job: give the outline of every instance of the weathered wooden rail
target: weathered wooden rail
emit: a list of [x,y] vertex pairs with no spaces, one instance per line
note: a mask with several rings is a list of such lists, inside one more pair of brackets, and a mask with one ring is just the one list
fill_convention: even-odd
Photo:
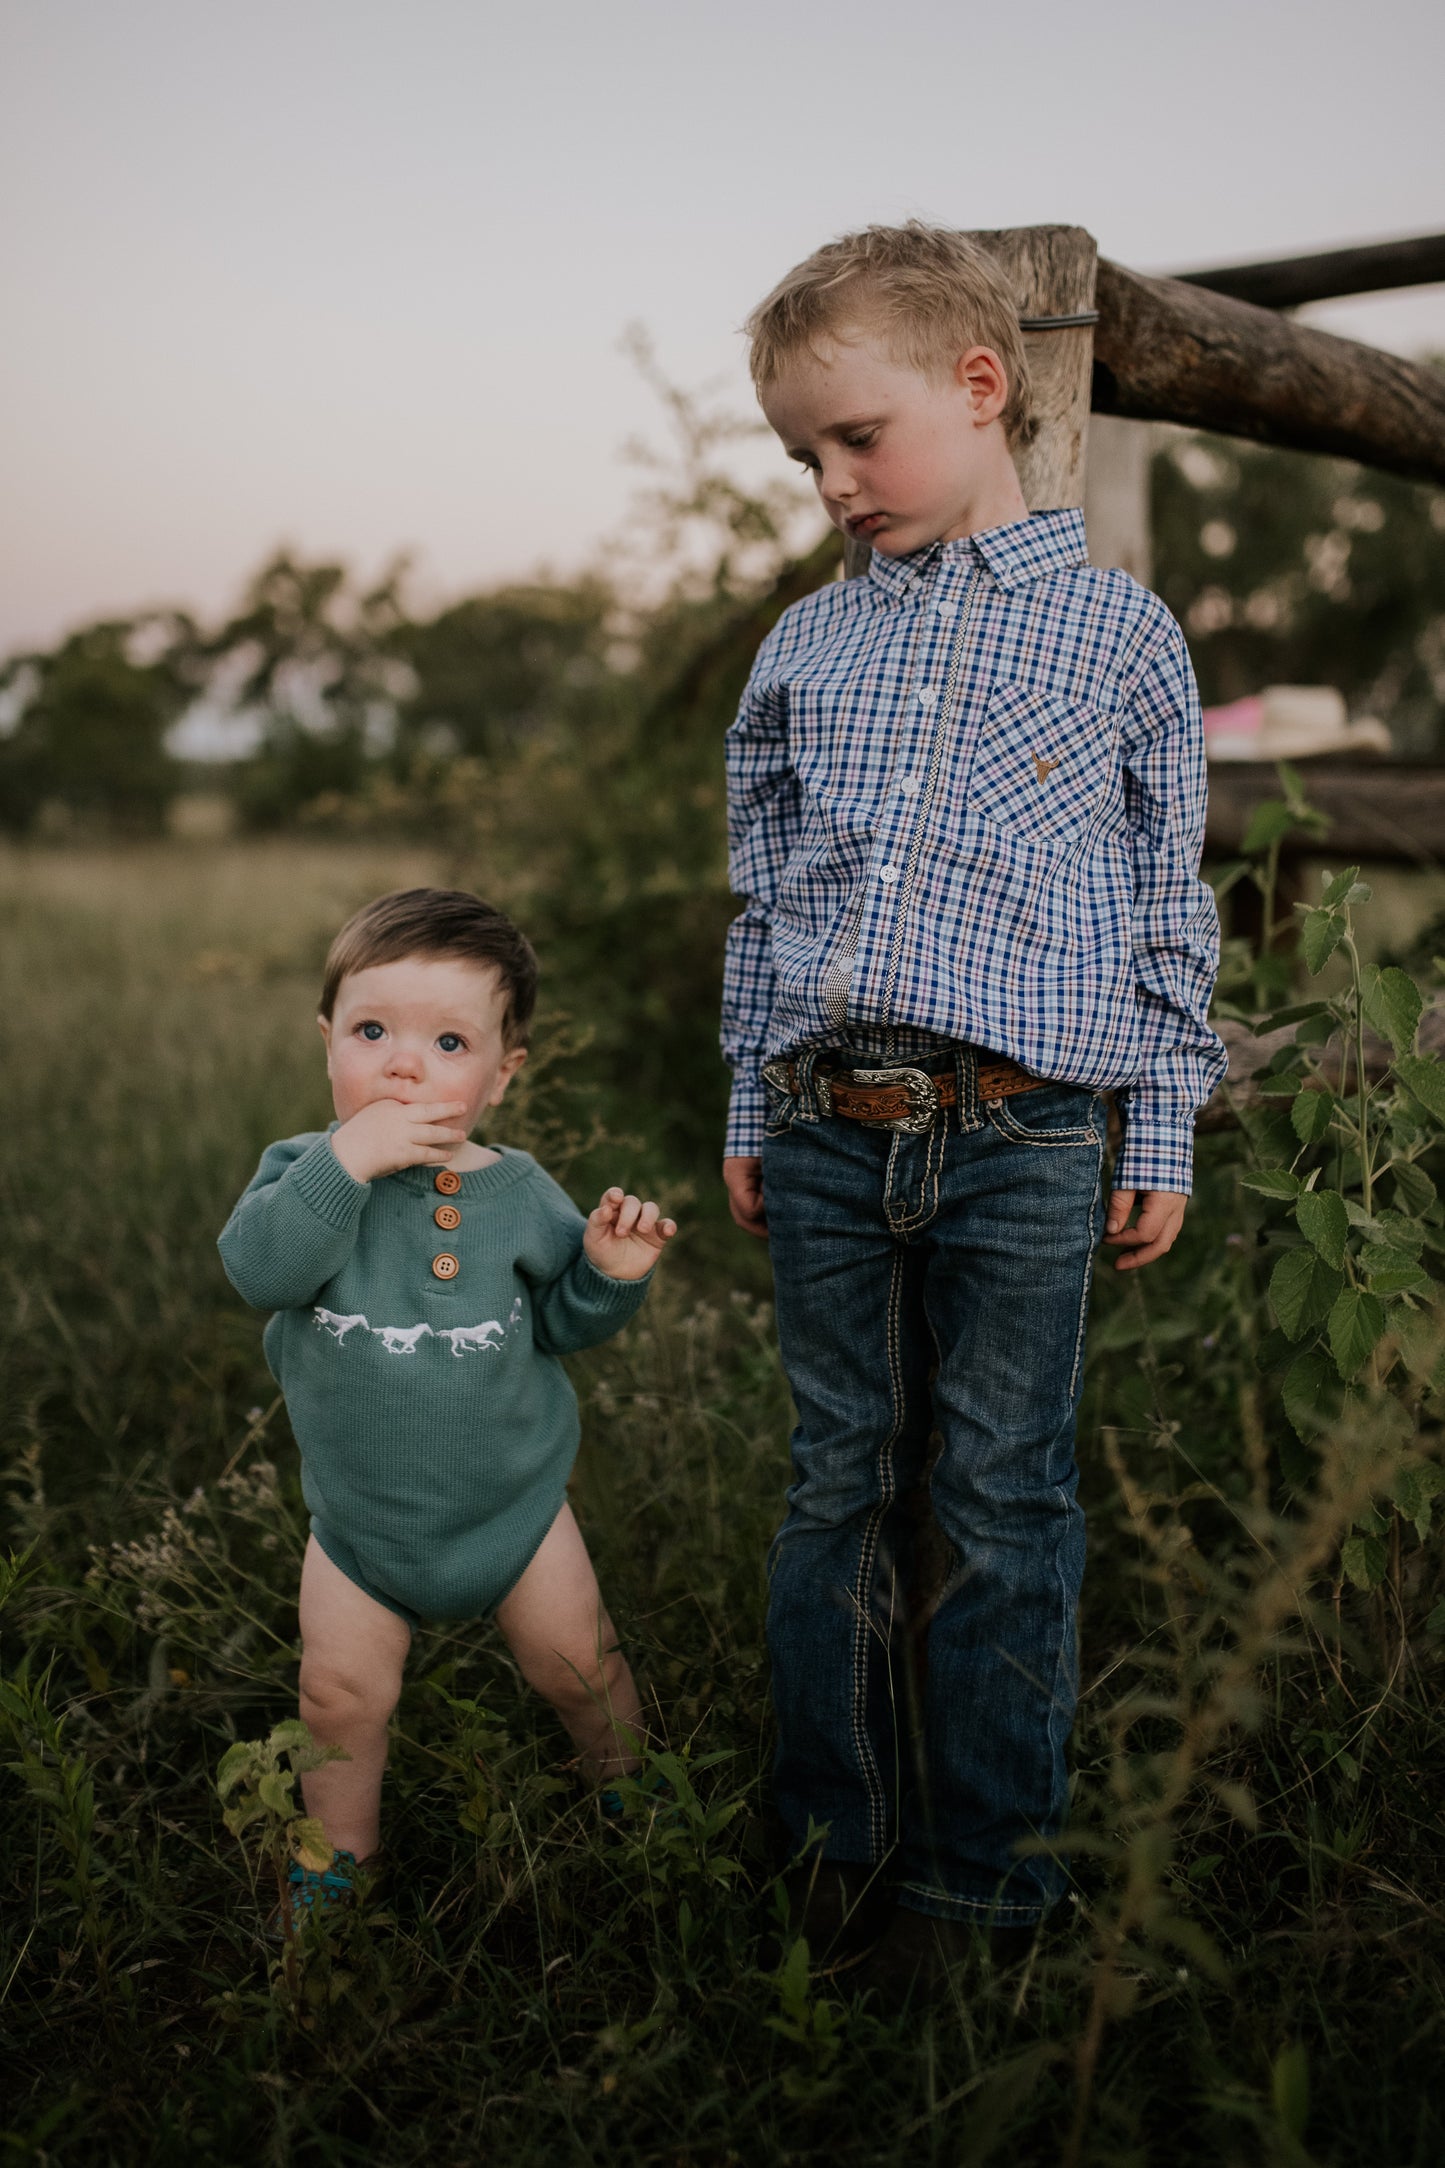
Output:
[[1139,420],[1161,420],[1362,462],[1413,479],[1445,483],[1445,372],[1298,323],[1288,316],[1183,280],[1146,278],[1102,259],[1098,266],[1092,407],[1101,412]]
[[[1325,838],[1296,834],[1281,847],[1284,858],[1325,857],[1338,864],[1367,860],[1427,867],[1445,865],[1445,765],[1385,762],[1369,765],[1313,758],[1296,764],[1309,802],[1330,820]],[[1211,763],[1209,770],[1209,798],[1206,852],[1215,857],[1239,852],[1253,812],[1262,801],[1280,797],[1279,784],[1272,766],[1265,763]]]
[[1175,273],[1180,282],[1201,286],[1266,308],[1289,309],[1326,299],[1445,282],[1445,234],[1437,233],[1314,253],[1307,256]]

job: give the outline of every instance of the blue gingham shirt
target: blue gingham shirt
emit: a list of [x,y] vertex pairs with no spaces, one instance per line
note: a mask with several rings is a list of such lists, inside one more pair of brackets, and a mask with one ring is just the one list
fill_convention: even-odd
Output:
[[1188,1191],[1195,1115],[1226,1069],[1225,1052],[1206,1015],[1219,955],[1213,892],[1198,876],[1207,792],[1199,701],[1182,633],[1162,602],[1123,573],[1089,567],[1081,513],[1056,510],[892,559],[874,552],[868,576],[829,584],[787,610],[760,650],[727,744],[731,885],[747,906],[729,930],[721,1044],[734,1073],[726,1152],[758,1153],[765,1115],[764,1059],[808,1047],[836,1048],[864,1062],[917,1061],[959,1042],[1011,1056],[1040,1077],[1117,1091],[1126,1130],[1115,1187]]

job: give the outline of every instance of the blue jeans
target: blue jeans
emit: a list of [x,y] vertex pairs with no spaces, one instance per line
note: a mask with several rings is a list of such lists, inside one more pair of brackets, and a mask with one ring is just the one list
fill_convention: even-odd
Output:
[[[1061,1893],[1065,1867],[1055,1852],[1019,1848],[1058,1837],[1067,1807],[1066,1751],[1077,1693],[1076,1612],[1085,1546],[1073,1442],[1093,1253],[1102,1231],[1105,1107],[1094,1091],[1054,1084],[989,1105],[977,1099],[975,1055],[958,1052],[959,1105],[911,1136],[828,1115],[811,1058],[803,1057],[798,1096],[775,1094],[762,1162],[782,1356],[798,1412],[787,1514],[771,1551],[768,1635],[778,1727],[776,1802],[795,1848],[824,1823],[828,1859],[890,1864],[901,1904],[936,1917],[1015,1924],[1036,1923]],[[920,1484],[934,1429],[938,1453],[928,1483],[933,1514],[952,1552],[951,1569],[926,1632],[921,1690],[909,1662],[910,1525],[899,1502]]]

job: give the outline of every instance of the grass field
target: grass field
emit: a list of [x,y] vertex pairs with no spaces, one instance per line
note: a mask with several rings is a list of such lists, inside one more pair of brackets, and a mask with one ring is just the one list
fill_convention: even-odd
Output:
[[649,1166],[647,1103],[618,1108],[588,1088],[589,982],[550,985],[534,1083],[499,1124],[583,1196],[614,1169],[683,1196],[684,1236],[640,1322],[574,1367],[585,1419],[575,1498],[618,1623],[655,1700],[683,1812],[608,1833],[562,1769],[566,1743],[525,1695],[487,1627],[420,1635],[399,1717],[385,1814],[396,1871],[385,1898],[312,1950],[298,1987],[274,1975],[255,1860],[224,1830],[213,1774],[232,1741],[259,1737],[294,1708],[294,1594],[304,1528],[294,1450],[261,1356],[259,1323],[226,1288],[213,1240],[266,1141],[329,1117],[313,1007],[327,938],[354,903],[438,869],[424,848],[292,842],[11,854],[0,860],[0,976],[3,980],[4,1468],[14,1559],[4,1578],[0,2004],[7,2159],[55,2162],[658,2164],[1333,2163],[1398,2168],[1445,2158],[1441,1650],[1420,1625],[1439,1600],[1437,1555],[1405,1534],[1402,1614],[1336,1580],[1345,1505],[1289,1492],[1277,1468],[1287,1433],[1254,1357],[1267,1325],[1239,1137],[1210,1140],[1185,1241],[1159,1269],[1098,1289],[1079,1451],[1090,1518],[1071,1904],[1023,1978],[971,1981],[931,2012],[889,2022],[792,1966],[759,1969],[776,1865],[766,1807],[769,1727],[761,1636],[763,1558],[786,1478],[787,1399],[776,1368],[761,1255],[722,1226],[707,1163]]

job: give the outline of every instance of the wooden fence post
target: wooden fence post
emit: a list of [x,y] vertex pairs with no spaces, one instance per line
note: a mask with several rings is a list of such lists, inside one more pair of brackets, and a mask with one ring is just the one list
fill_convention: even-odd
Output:
[[1150,505],[1150,467],[1157,426],[1096,413],[1090,421],[1084,502],[1090,561],[1099,567],[1123,569],[1145,586],[1152,585],[1153,556]]
[[[1015,462],[1025,500],[1030,511],[1081,506],[1084,498],[1084,478],[1091,399],[1097,247],[1087,230],[1072,226],[1037,226],[972,233],[971,237],[994,258],[1014,289],[1023,323],[1037,429],[1033,442],[1016,453]],[[1091,319],[1071,328],[1028,329],[1032,321],[1077,317]]]

